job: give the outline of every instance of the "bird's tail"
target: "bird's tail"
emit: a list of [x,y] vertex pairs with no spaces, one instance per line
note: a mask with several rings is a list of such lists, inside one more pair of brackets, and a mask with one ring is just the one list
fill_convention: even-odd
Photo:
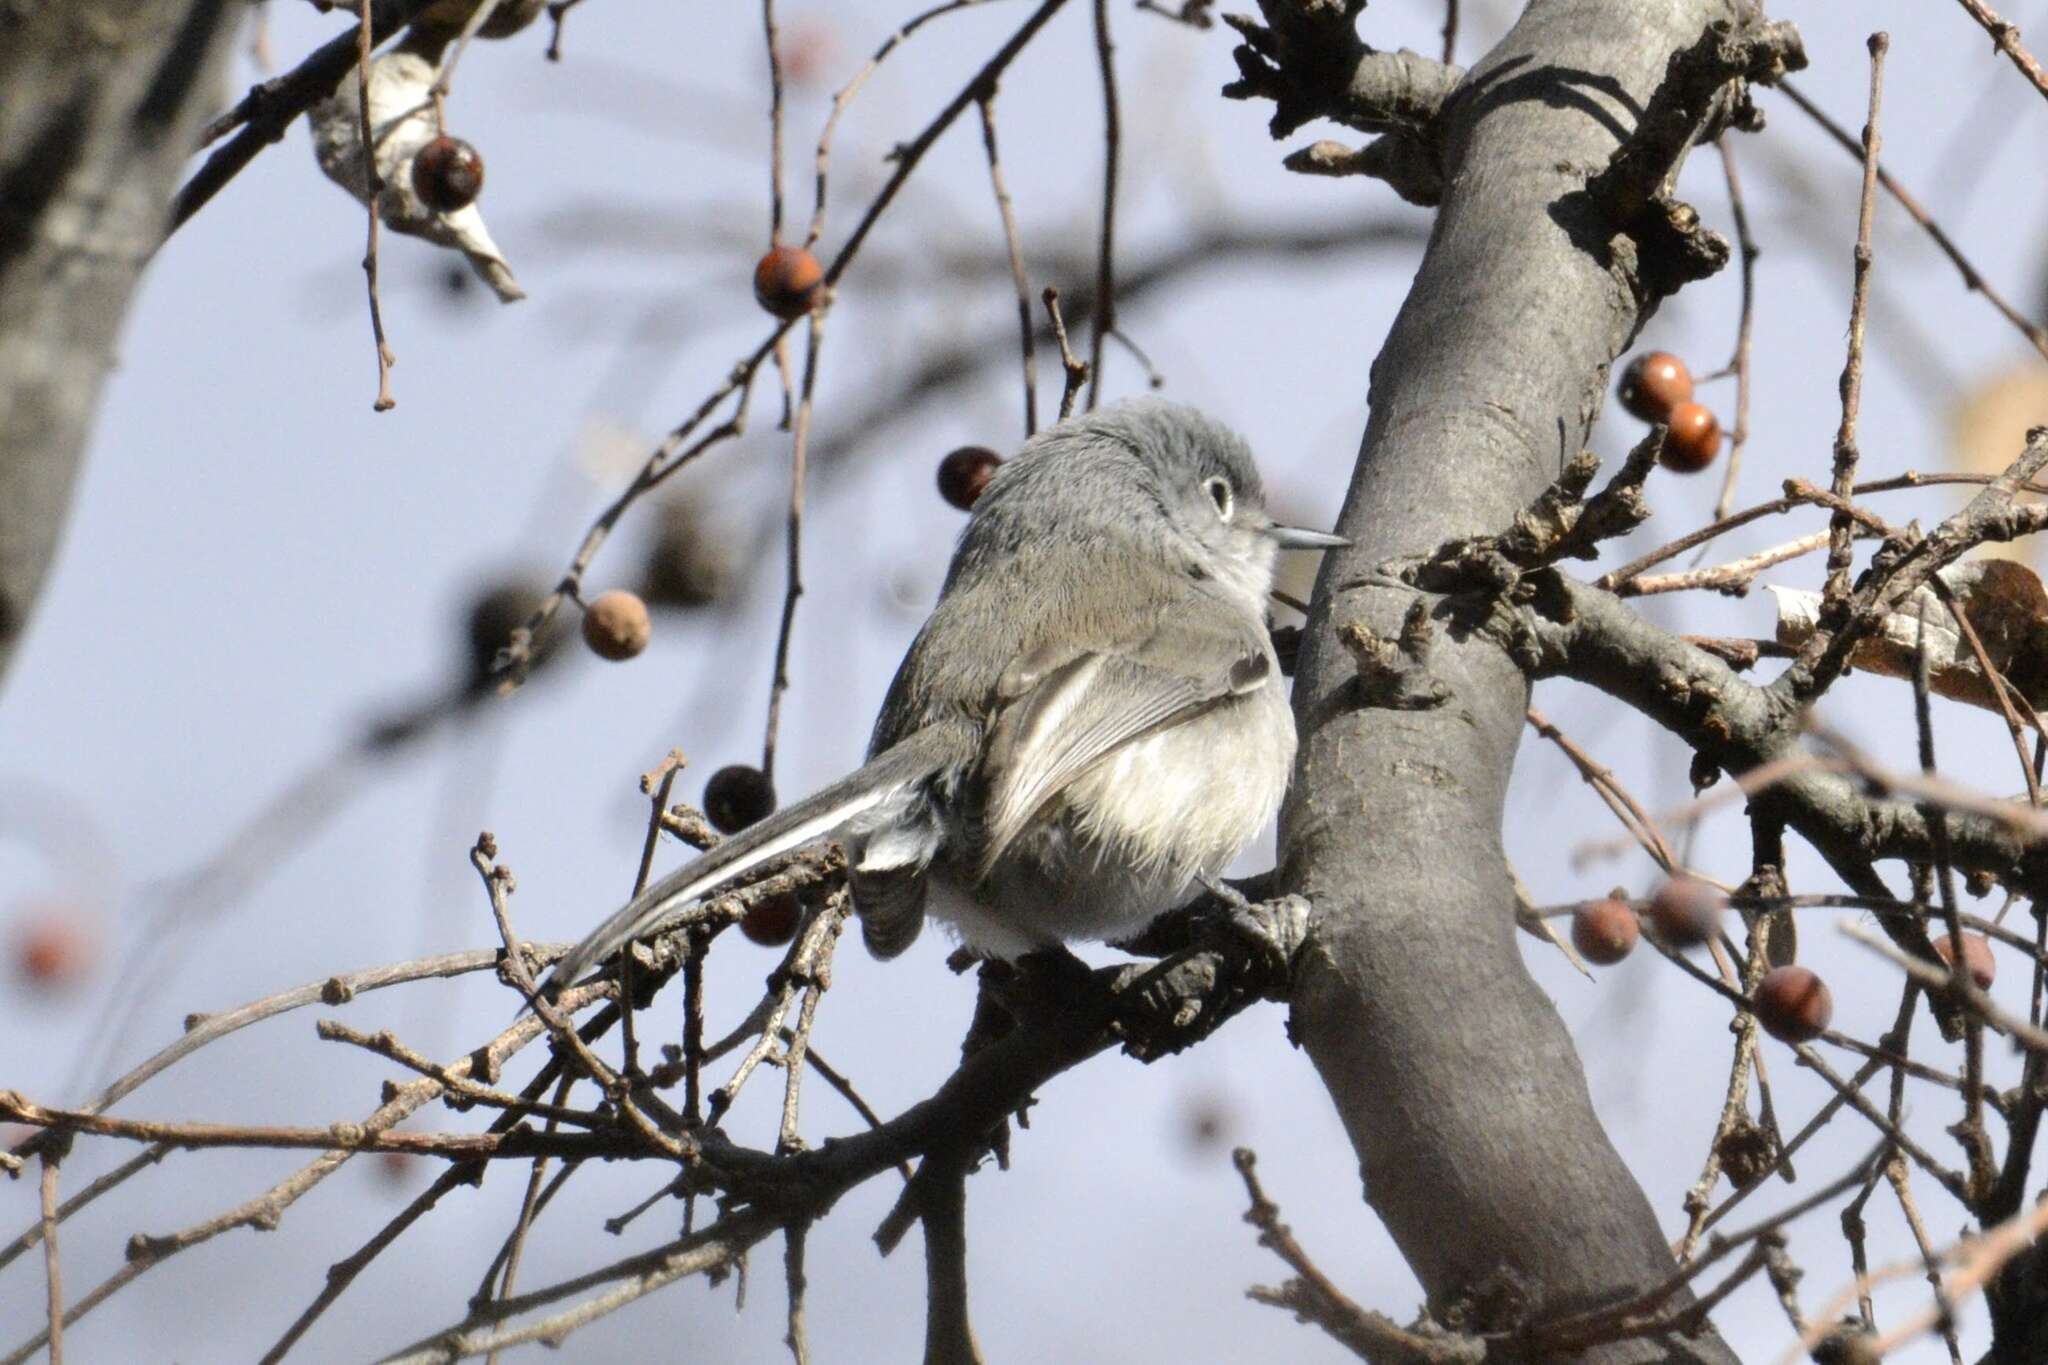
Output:
[[848,776],[732,836],[653,885],[616,912],[555,965],[544,990],[564,985],[628,942],[648,932],[681,907],[707,897],[776,857],[826,838],[864,814],[928,778],[956,756],[954,738],[936,726],[919,731],[890,747]]

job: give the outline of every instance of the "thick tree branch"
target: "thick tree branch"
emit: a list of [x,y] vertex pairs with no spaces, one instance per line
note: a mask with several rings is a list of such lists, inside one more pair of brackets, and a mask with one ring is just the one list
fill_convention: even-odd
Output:
[[217,94],[220,70],[245,7],[236,0],[187,0],[146,6],[79,0],[14,8],[0,19],[0,674],[23,632],[66,519],[71,492],[132,290],[165,231],[165,211],[177,172]]
[[[1698,43],[1712,21],[1746,17],[1720,0],[1555,0],[1531,7],[1444,106],[1433,127],[1446,169],[1443,207],[1412,291],[1373,368],[1369,424],[1339,529],[1355,543],[1328,557],[1304,641],[1294,701],[1304,741],[1282,826],[1281,886],[1308,895],[1322,916],[1298,964],[1293,1018],[1360,1155],[1367,1196],[1427,1289],[1437,1319],[1469,1331],[1618,1300],[1663,1281],[1674,1264],[1658,1220],[1602,1131],[1565,1028],[1523,966],[1515,938],[1515,899],[1498,832],[1527,700],[1526,678],[1497,646],[1472,639],[1440,641],[1428,667],[1453,693],[1446,706],[1401,712],[1358,709],[1341,631],[1354,623],[1391,638],[1413,596],[1366,580],[1370,566],[1510,525],[1584,445],[1612,359],[1624,349],[1667,283],[1614,244],[1628,241],[1627,205],[1585,189],[1632,139],[1677,53]],[[1695,1339],[1601,1343],[1578,1358],[1595,1361],[1732,1358],[1711,1331]]]

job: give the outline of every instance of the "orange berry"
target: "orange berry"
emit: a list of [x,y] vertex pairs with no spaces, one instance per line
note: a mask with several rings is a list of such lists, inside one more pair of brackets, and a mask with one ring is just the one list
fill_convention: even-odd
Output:
[[756,265],[753,278],[754,293],[759,305],[778,318],[789,320],[803,316],[814,308],[821,294],[824,272],[815,256],[803,247],[777,246],[765,254]]
[[13,930],[14,965],[17,975],[32,987],[42,990],[60,990],[74,985],[90,970],[95,955],[92,938],[81,922],[78,909],[62,904],[40,904],[22,913]]
[[[1995,978],[1996,963],[1989,939],[1983,935],[1967,932],[1961,935],[1963,964],[1972,980],[1980,990],[1988,990]],[[1951,941],[1945,928],[1935,925],[1932,935],[1934,949],[1944,964],[1953,964]]]
[[1781,1041],[1797,1044],[1811,1041],[1826,1030],[1832,1018],[1832,996],[1824,981],[1809,969],[1794,964],[1773,968],[1764,976],[1756,991],[1753,1004],[1757,1018],[1767,1032]]
[[1572,916],[1572,942],[1584,959],[1599,965],[1613,965],[1627,957],[1638,940],[1640,931],[1638,916],[1626,902],[1618,899],[1607,898],[1581,905]]
[[1658,457],[1664,467],[1678,473],[1697,473],[1713,463],[1720,449],[1721,435],[1718,421],[1711,411],[1698,403],[1687,401],[1674,405],[1668,416],[1668,431]]
[[1688,368],[1680,358],[1668,352],[1650,351],[1636,355],[1626,367],[1617,385],[1617,397],[1622,406],[1634,416],[1651,423],[1666,421],[1675,406],[1693,399],[1694,385]]

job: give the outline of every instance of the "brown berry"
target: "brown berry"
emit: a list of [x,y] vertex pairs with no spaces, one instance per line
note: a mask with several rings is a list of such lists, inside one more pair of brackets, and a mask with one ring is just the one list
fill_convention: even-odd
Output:
[[1678,473],[1697,473],[1711,465],[1717,456],[1721,445],[1721,435],[1718,421],[1710,410],[1700,404],[1688,401],[1675,405],[1668,415],[1668,431],[1657,458],[1664,467]]
[[1692,399],[1695,388],[1689,370],[1681,359],[1669,352],[1652,351],[1639,354],[1630,361],[1617,385],[1617,396],[1622,406],[1634,416],[1651,423],[1664,422],[1676,406]]
[[1756,990],[1753,1003],[1757,1019],[1774,1038],[1793,1044],[1808,1042],[1824,1033],[1831,1020],[1833,1007],[1831,993],[1823,980],[1811,970],[1796,964],[1775,967],[1766,974]]
[[397,1186],[407,1183],[417,1159],[412,1152],[397,1150],[388,1150],[377,1153],[376,1169],[380,1178],[389,1185]]
[[794,892],[784,892],[758,901],[748,909],[740,922],[741,931],[751,942],[772,947],[786,944],[795,936],[801,917],[801,901]]
[[715,828],[728,835],[737,833],[772,813],[776,805],[775,793],[767,777],[759,769],[744,765],[733,765],[718,770],[706,784],[702,803],[706,815]]
[[1572,922],[1572,941],[1579,953],[1587,960],[1598,965],[1613,965],[1627,957],[1639,939],[1639,921],[1635,911],[1623,900],[1607,898],[1582,905],[1574,912]]
[[940,461],[937,471],[937,487],[945,501],[963,511],[970,511],[1002,463],[1002,458],[994,451],[982,446],[964,446],[950,452]]
[[1666,881],[1654,892],[1649,905],[1649,916],[1653,925],[1669,944],[1679,947],[1694,947],[1708,942],[1716,933],[1724,899],[1720,892],[1705,882],[1688,876],[1679,876]]
[[[1995,978],[1996,961],[1988,938],[1979,934],[1967,932],[1961,935],[1963,963],[1971,979],[1979,990],[1988,990]],[[1945,965],[1953,962],[1951,941],[1945,929],[1937,928],[1933,935],[1933,947]]]
[[607,660],[622,661],[636,657],[645,649],[651,637],[651,625],[645,604],[636,594],[623,590],[612,590],[602,594],[586,606],[582,623],[583,638],[592,652]]
[[452,212],[468,206],[478,198],[484,183],[484,162],[477,150],[465,141],[442,134],[425,144],[414,156],[411,175],[414,192],[430,208],[443,213]]
[[93,965],[93,943],[75,908],[61,904],[42,904],[27,909],[16,922],[13,935],[13,954],[16,974],[31,987],[44,990],[64,989],[77,983]]
[[765,254],[756,265],[753,280],[754,294],[760,306],[778,318],[792,320],[810,312],[819,300],[823,282],[823,270],[815,256],[803,247],[777,246]]

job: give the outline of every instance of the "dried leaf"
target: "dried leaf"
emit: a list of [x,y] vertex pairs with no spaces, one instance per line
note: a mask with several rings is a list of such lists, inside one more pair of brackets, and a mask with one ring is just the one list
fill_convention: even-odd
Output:
[[[2048,591],[2032,568],[2010,560],[1978,559],[1951,566],[1939,574],[1980,639],[1990,663],[2035,707],[2048,707]],[[1910,679],[1915,664],[1925,608],[1925,641],[1930,660],[1930,686],[1935,693],[1994,711],[2001,707],[1948,609],[1931,588],[1923,588],[1886,617],[1879,633],[1859,645],[1852,656],[1853,666],[1886,676]],[[1797,647],[1814,635],[1822,597],[1817,593],[1769,585],[1778,610],[1776,637],[1780,644]]]

